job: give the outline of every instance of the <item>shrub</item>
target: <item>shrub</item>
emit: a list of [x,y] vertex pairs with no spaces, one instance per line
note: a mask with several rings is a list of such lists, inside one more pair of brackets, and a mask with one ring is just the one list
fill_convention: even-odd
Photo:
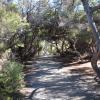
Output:
[[24,85],[23,82],[24,84],[23,78],[24,80],[24,75],[22,69],[23,71],[23,66],[22,65],[18,63],[13,61],[13,62],[8,61],[8,62],[5,63],[2,70],[0,74],[0,92],[5,94],[6,93],[11,94],[12,93],[16,93],[18,89],[19,89]]

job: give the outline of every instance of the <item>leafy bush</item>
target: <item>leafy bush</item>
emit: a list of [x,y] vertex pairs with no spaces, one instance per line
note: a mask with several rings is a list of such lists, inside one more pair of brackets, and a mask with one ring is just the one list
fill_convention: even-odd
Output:
[[22,71],[23,69],[22,65],[16,62],[12,62],[8,61],[10,62],[6,62],[4,65],[2,70],[0,74],[0,92],[2,93],[6,93],[11,94],[12,93],[16,93],[18,89],[22,87],[24,84],[23,85],[24,81],[23,82],[24,75]]
[[85,30],[82,32],[81,30],[80,34],[77,35],[76,49],[82,54],[89,53],[91,52],[91,48],[90,48],[92,44],[92,37],[90,33],[86,30]]
[[0,54],[5,52],[6,48],[6,44],[5,46],[4,42],[0,42]]

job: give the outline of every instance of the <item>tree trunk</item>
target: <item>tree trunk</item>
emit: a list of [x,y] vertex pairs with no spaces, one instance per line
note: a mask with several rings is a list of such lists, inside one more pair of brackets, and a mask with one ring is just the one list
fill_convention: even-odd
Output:
[[88,0],[81,0],[83,4],[84,8],[85,11],[87,16],[88,22],[89,23],[91,27],[93,32],[93,36],[96,42],[96,50],[93,54],[93,56],[91,60],[91,64],[93,69],[96,73],[100,80],[100,69],[99,69],[97,64],[99,53],[100,55],[100,36],[97,28],[95,23],[93,19],[93,13],[92,9],[89,5]]

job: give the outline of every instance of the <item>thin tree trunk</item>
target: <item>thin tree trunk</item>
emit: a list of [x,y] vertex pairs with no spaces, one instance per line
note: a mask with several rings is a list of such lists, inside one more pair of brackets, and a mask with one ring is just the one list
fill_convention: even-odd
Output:
[[62,48],[61,46],[62,55],[64,52],[64,45],[65,41],[63,39],[62,41]]
[[95,23],[93,19],[93,14],[92,9],[89,5],[88,0],[81,0],[83,4],[84,8],[85,11],[87,16],[88,22],[90,25],[92,29],[94,38],[96,42],[96,50],[93,54],[93,56],[91,60],[91,64],[93,69],[96,73],[99,78],[100,78],[100,71],[97,64],[99,53],[100,55],[100,36],[97,28]]

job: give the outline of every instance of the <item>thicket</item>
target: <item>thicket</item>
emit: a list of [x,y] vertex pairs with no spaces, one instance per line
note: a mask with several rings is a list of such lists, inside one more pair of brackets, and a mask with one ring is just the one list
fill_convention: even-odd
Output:
[[[79,59],[83,57],[84,59],[87,55],[89,60],[90,60],[92,54],[93,54],[95,47],[95,43],[94,39],[92,35],[92,31],[88,24],[84,11],[80,6],[81,1],[77,0],[75,2],[71,2],[71,0],[68,2],[55,2],[51,3],[44,0],[42,1],[32,2],[31,0],[25,1],[21,0],[17,3],[19,4],[14,4],[10,1],[11,2],[5,2],[5,0],[1,0],[0,3],[0,55],[6,51],[10,51],[10,53],[9,60],[11,61],[4,65],[2,72],[0,74],[0,84],[4,84],[3,85],[0,90],[10,92],[15,92],[22,84],[18,81],[23,80],[23,76],[22,69],[23,69],[22,65],[18,64],[17,62],[18,62],[22,63],[28,60],[31,60],[33,57],[42,55],[42,51],[50,52],[49,53],[49,54],[66,57],[71,60],[74,58]],[[100,14],[98,10],[97,12],[93,13],[94,15],[94,20],[96,23],[99,30],[100,30],[100,22],[99,18]],[[90,0],[90,5],[94,6],[98,3],[96,0]],[[43,44],[45,43],[42,41],[44,41],[48,44]],[[12,61],[16,61],[16,62],[12,62]]]
[[13,61],[11,62],[12,61],[7,61],[3,66],[2,71],[0,71],[0,96],[6,96],[4,97],[8,96],[9,98],[9,96],[13,97],[17,92],[18,94],[18,90],[24,86],[24,79],[23,81],[24,77],[23,70],[23,66],[22,65],[18,63]]
[[[85,14],[84,14],[83,10],[75,11],[75,10],[78,5],[77,2],[74,8],[70,8],[71,4],[69,6],[70,9],[61,11],[59,5],[55,5],[59,8],[52,7],[46,2],[44,2],[40,1],[42,2],[32,3],[28,2],[28,4],[24,3],[21,5],[23,5],[23,9],[21,6],[22,12],[25,6],[25,11],[20,13],[22,13],[22,15],[23,19],[21,24],[24,24],[19,28],[18,28],[16,32],[12,35],[7,44],[9,48],[11,48],[12,53],[16,56],[22,61],[28,60],[38,54],[42,54],[39,52],[43,51],[43,46],[42,41],[46,41],[49,43],[46,45],[50,44],[48,51],[51,51],[53,55],[54,54],[62,56],[67,56],[71,54],[72,55],[78,57],[85,55],[88,56],[92,51],[91,47],[94,46],[93,39],[91,34],[91,30],[87,23]],[[33,6],[29,8],[29,5]],[[66,9],[63,7],[62,5],[62,9]],[[39,9],[37,10],[34,9]]]

